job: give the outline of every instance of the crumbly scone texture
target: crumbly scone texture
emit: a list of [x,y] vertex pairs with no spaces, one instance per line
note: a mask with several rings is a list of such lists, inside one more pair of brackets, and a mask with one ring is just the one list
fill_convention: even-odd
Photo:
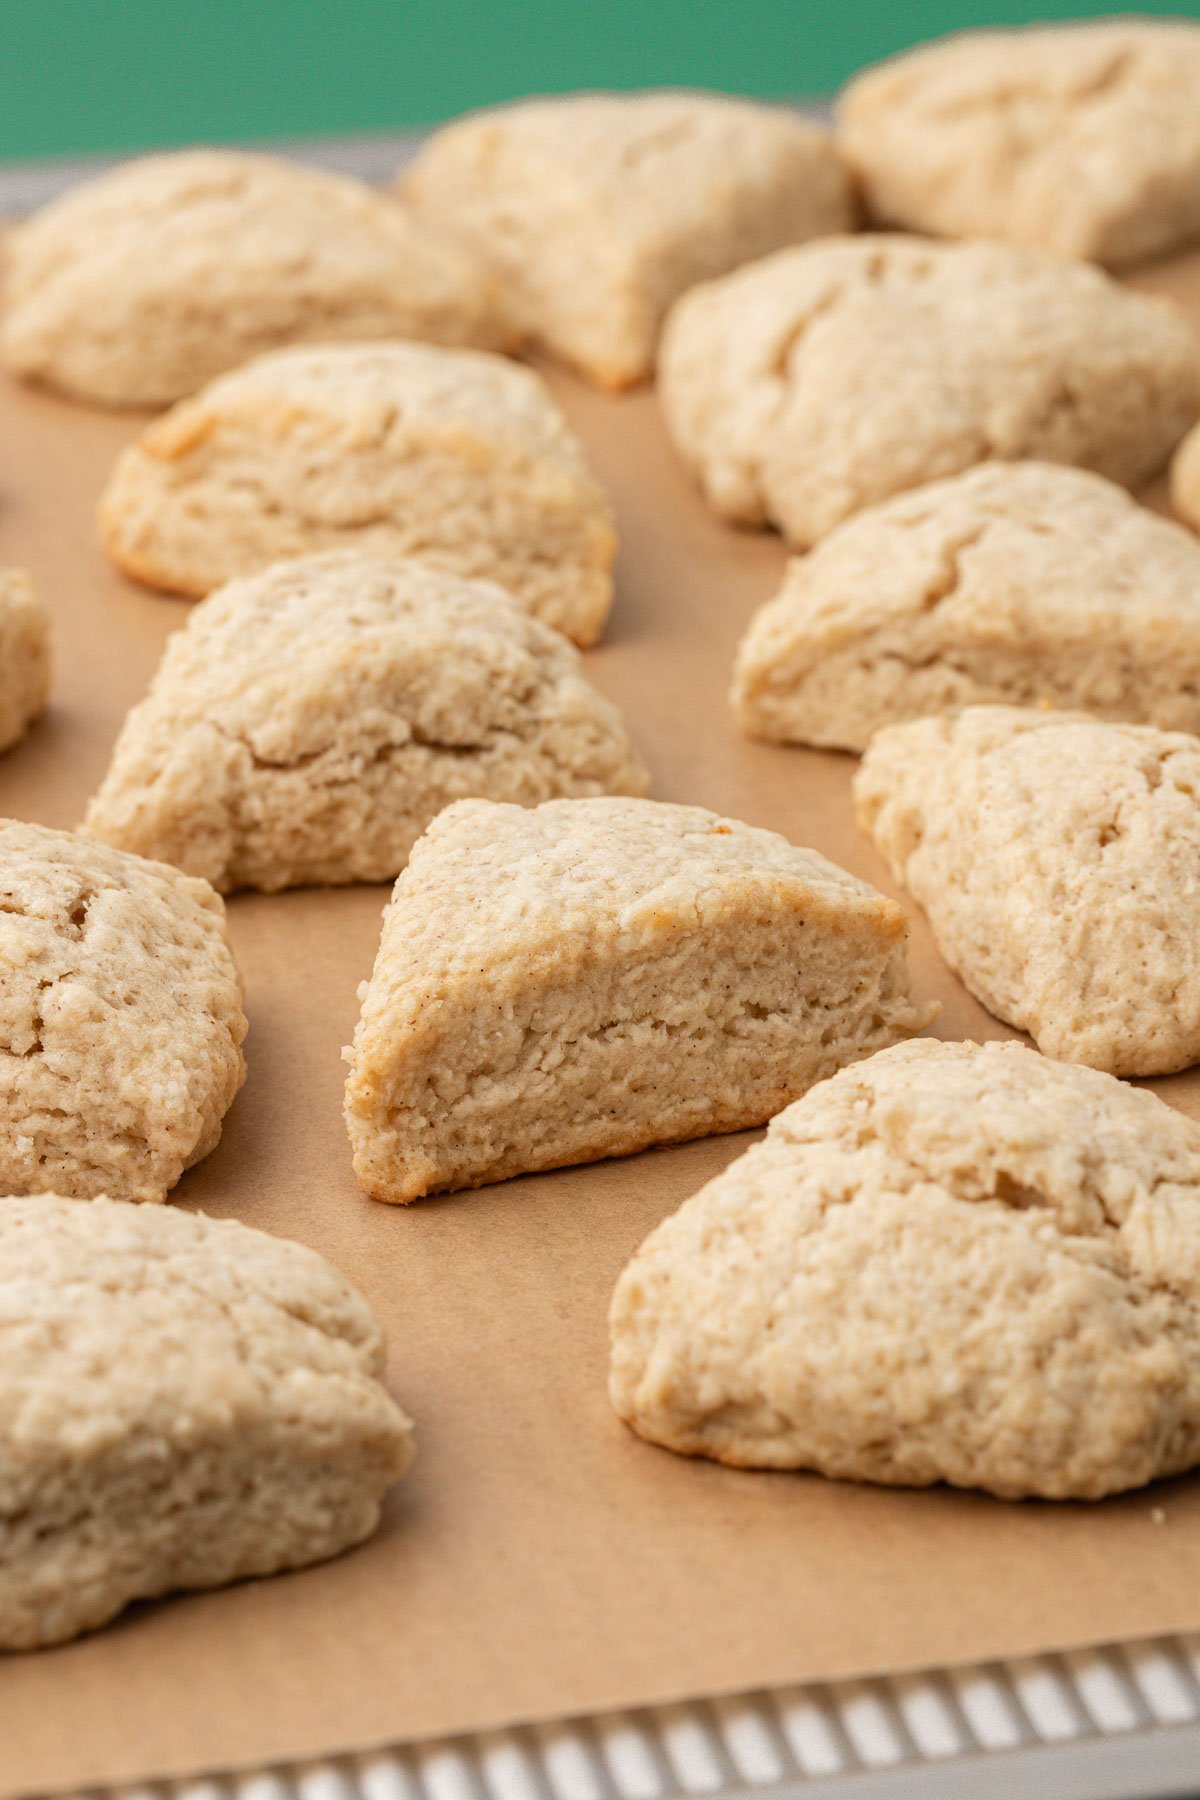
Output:
[[1173,303],[1129,292],[1095,267],[998,242],[946,243],[867,234],[788,249],[686,294],[669,313],[660,355],[659,388],[671,436],[716,511],[736,523],[777,526],[796,547],[806,548],[852,513],[913,487],[989,460],[1035,459],[1090,467],[1131,488],[1156,474],[1200,411],[1200,342]]
[[244,1080],[242,987],[226,934],[224,904],[208,883],[76,835],[10,820],[0,823],[0,1193],[58,1193],[161,1202],[185,1170],[215,1148],[227,1110]]
[[120,570],[149,585],[194,597],[283,557],[351,546],[390,557],[411,555],[451,573],[496,581],[541,619],[583,645],[598,638],[610,606],[616,541],[610,505],[578,442],[538,374],[486,353],[396,342],[302,347],[261,356],[169,410],[120,455],[101,500],[98,519],[105,548]]
[[984,463],[962,475],[915,489],[854,516],[789,565],[780,593],[757,612],[738,650],[731,700],[744,730],[767,739],[860,750],[882,726],[982,702],[1081,709],[1102,717],[1200,733],[1200,546],[1189,532],[1132,501],[1126,490],[1091,472],[1045,463]]
[[359,1182],[374,1199],[398,1201],[760,1123],[818,1079],[927,1023],[935,1010],[912,1001],[905,957],[906,919],[900,907],[815,852],[794,847],[780,836],[696,808],[635,799],[554,800],[531,810],[474,799],[447,808],[418,842],[385,914],[381,942],[348,1061],[346,1115]]
[[850,85],[839,104],[840,143],[859,173],[869,211],[878,222],[948,236],[995,236],[1116,266],[1170,251],[1200,234],[1200,29],[1183,21],[1125,20],[1061,28],[972,33],[927,46],[866,72]]
[[617,1412],[647,1440],[742,1467],[816,1470],[829,1476],[917,1487],[941,1481],[1010,1498],[1094,1499],[1183,1471],[1200,1461],[1200,1128],[1156,1097],[1089,1070],[1057,1064],[1016,1043],[938,1043],[926,1038],[886,1050],[836,1075],[772,1120],[768,1134],[650,1235],[620,1277],[611,1306],[610,1394]]
[[999,1018],[1028,1032],[1047,1055],[1125,1076],[1150,1076],[1180,1070],[1200,1061],[1200,742],[1192,735],[1015,708],[976,707],[957,714],[891,726],[874,737],[855,779],[857,817],[897,877],[925,909],[939,950],[973,994]]
[[18,569],[0,569],[0,751],[17,742],[43,711],[48,697],[51,677],[50,621],[47,607],[28,574]]
[[621,388],[650,375],[665,310],[685,289],[786,244],[853,228],[854,204],[848,173],[828,132],[792,112],[702,93],[653,91],[634,94],[586,94],[529,101],[462,119],[434,134],[401,180],[405,197],[423,217],[455,232],[495,270],[516,317],[537,343],[604,387]]
[[98,1198],[91,1203],[45,1194],[0,1201],[0,1649],[21,1650],[63,1641],[104,1624],[133,1601],[294,1568],[336,1555],[370,1535],[377,1525],[383,1495],[411,1458],[411,1425],[383,1387],[383,1335],[368,1305],[345,1278],[312,1250],[236,1223]]
[[476,257],[417,219],[400,203],[357,182],[260,155],[204,149],[138,159],[75,189],[5,235],[3,257],[4,318],[0,330],[0,353],[11,370],[85,400],[116,407],[167,405],[260,353],[291,342],[396,337],[500,349],[513,346],[516,332],[505,318],[496,283]]
[[585,681],[579,651],[492,584],[467,580],[409,560],[388,563],[353,549],[293,559],[229,585],[200,604],[170,642],[147,696],[127,717],[103,784],[89,806],[83,828],[92,837],[205,877],[219,890],[390,880],[403,868],[413,844],[435,815],[454,800],[476,795],[530,805],[561,795],[644,794],[649,778],[616,708]]

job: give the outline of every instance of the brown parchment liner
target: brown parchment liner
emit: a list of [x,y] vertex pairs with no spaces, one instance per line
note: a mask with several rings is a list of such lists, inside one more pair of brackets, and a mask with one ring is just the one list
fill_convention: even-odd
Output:
[[[339,1265],[367,1294],[388,1328],[391,1385],[417,1421],[419,1460],[392,1496],[379,1537],[358,1552],[314,1570],[136,1609],[104,1632],[52,1652],[0,1658],[0,1797],[242,1767],[643,1703],[1200,1629],[1200,1479],[1185,1479],[1100,1505],[1009,1504],[948,1491],[890,1492],[800,1476],[738,1473],[645,1446],[618,1424],[606,1402],[606,1308],[615,1276],[644,1233],[752,1141],[730,1136],[390,1210],[358,1194],[341,1119],[342,1051],[357,1019],[356,985],[371,969],[385,890],[376,888],[233,898],[229,924],[248,990],[250,1074],[216,1153],[183,1180],[175,1201],[306,1241]],[[785,560],[778,540],[728,531],[708,515],[672,456],[651,394],[607,399],[555,375],[552,382],[615,499],[622,539],[617,606],[604,644],[587,657],[593,680],[622,705],[652,768],[656,796],[702,803],[814,846],[891,892],[881,864],[851,822],[851,758],[751,744],[738,736],[725,704],[733,648],[753,608],[774,590]],[[0,562],[29,567],[55,611],[57,664],[52,711],[22,746],[0,760],[0,812],[64,827],[78,823],[127,708],[138,699],[185,605],[141,591],[111,572],[97,548],[92,511],[114,455],[143,421],[94,412],[0,381]],[[918,915],[911,918],[914,989],[944,1002],[937,1030],[949,1037],[1006,1035],[945,970]],[[1189,301],[1200,326],[1200,253],[1140,277]],[[1200,1117],[1200,1073],[1158,1083],[1165,1098]]]

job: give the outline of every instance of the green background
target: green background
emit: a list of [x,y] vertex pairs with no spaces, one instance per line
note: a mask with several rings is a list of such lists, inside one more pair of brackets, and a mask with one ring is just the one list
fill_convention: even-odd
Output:
[[[526,92],[661,83],[705,85],[778,97],[829,93],[855,68],[914,41],[963,26],[1094,15],[1096,5],[989,3],[985,0],[827,0],[470,0],[2,0],[4,100],[0,112],[0,157],[5,160],[196,141],[364,132],[430,124],[465,108]],[[1200,0],[1175,11],[1200,18]]]

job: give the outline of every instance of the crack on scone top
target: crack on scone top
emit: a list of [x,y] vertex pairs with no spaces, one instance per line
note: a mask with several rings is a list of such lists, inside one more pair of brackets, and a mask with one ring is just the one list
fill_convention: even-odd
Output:
[[[251,1302],[293,1322],[308,1336],[329,1345],[344,1345],[352,1352],[360,1352],[367,1348],[368,1340],[345,1330],[334,1329],[337,1321],[324,1318],[318,1309],[308,1310],[295,1301],[290,1302],[272,1290],[269,1285],[246,1277],[241,1271],[236,1272],[234,1294],[228,1295],[196,1278],[181,1261],[174,1274],[202,1305],[213,1308],[228,1326],[230,1348],[247,1373],[261,1375],[260,1385],[264,1387],[279,1371],[262,1360],[262,1335],[249,1330],[238,1301]],[[370,1370],[361,1365],[356,1368],[325,1371],[314,1366],[314,1374],[332,1373],[341,1379],[370,1378]]]
[[[1172,748],[1160,750],[1151,750],[1138,765],[1137,772],[1143,781],[1145,794],[1152,795],[1166,786],[1190,798],[1197,797],[1194,786],[1176,773],[1174,766],[1179,754]],[[1097,824],[1097,839],[1101,851],[1127,837],[1124,806],[1118,801],[1110,815]]]
[[96,896],[94,890],[84,885],[68,911],[67,918],[74,935],[79,938],[84,935],[92,903]]
[[218,725],[218,729],[231,742],[240,744],[246,751],[253,767],[261,772],[291,772],[303,770],[329,755],[334,745],[326,745],[311,751],[298,752],[290,756],[275,758],[268,757],[257,750],[248,734],[240,732],[226,732]]
[[45,1021],[41,996],[57,984],[53,978],[43,978],[38,981],[32,1007],[30,1021],[31,1042],[20,1054],[23,1059],[33,1058],[43,1054],[45,1049],[44,1039]]
[[835,309],[846,294],[848,283],[844,281],[834,285],[810,310],[790,325],[777,343],[766,370],[767,375],[785,388],[794,353],[801,345],[819,320]]
[[1026,1211],[1034,1209],[1047,1209],[1050,1204],[1045,1194],[1035,1187],[1020,1181],[1003,1168],[998,1168],[995,1173],[992,1198],[1015,1210]]
[[1169,776],[1170,782],[1176,791],[1192,799],[1200,798],[1195,785],[1180,774],[1175,767],[1175,756],[1172,751],[1162,758],[1162,769],[1164,774]]
[[[870,1096],[856,1118],[852,1151],[858,1153],[875,1146],[898,1166],[896,1185],[902,1191],[910,1186],[934,1184],[962,1205],[998,1204],[1009,1210],[1025,1212],[1040,1211],[1057,1220],[1060,1210],[1045,1184],[1029,1178],[1030,1170],[1022,1176],[1008,1166],[1002,1147],[994,1144],[986,1168],[972,1168],[970,1181],[962,1181],[962,1170],[937,1168],[883,1126],[875,1111],[874,1096]],[[1090,1145],[1081,1148],[1078,1186],[1084,1198],[1094,1203],[1099,1215],[1096,1231],[1070,1232],[1059,1226],[1065,1242],[1078,1237],[1094,1238],[1120,1234],[1121,1226],[1105,1199],[1100,1177],[1104,1158]],[[1166,1175],[1156,1175],[1149,1184],[1150,1195],[1171,1181]],[[858,1183],[852,1183],[843,1198],[853,1199]]]
[[[799,319],[795,320],[778,342],[767,366],[766,373],[780,383],[786,383],[794,354],[821,319],[837,309],[844,300],[865,289],[884,287],[895,270],[889,247],[881,246],[871,252],[858,267],[833,281],[831,285]],[[903,286],[917,285],[929,277],[934,267],[933,257],[915,258],[902,271]]]
[[1091,77],[1079,83],[1073,88],[1071,97],[1074,102],[1089,101],[1106,96],[1115,88],[1124,84],[1126,77],[1140,60],[1137,47],[1132,45],[1114,49],[1108,62]]
[[[271,758],[258,751],[248,731],[236,728],[209,713],[204,720],[222,739],[245,752],[253,770],[266,776],[312,771],[314,783],[328,789],[351,787],[365,780],[370,772],[407,756],[415,747],[449,759],[485,758],[507,743],[517,750],[536,743],[539,730],[554,710],[547,711],[546,700],[555,685],[540,671],[511,695],[515,716],[508,724],[493,723],[477,741],[449,741],[424,730],[398,708],[394,718],[409,731],[406,738],[384,740],[361,752],[347,772],[322,774],[320,764],[343,749],[336,739],[320,748],[285,757]],[[239,785],[227,799],[235,839],[226,860],[226,872],[234,868],[254,837],[256,826],[245,817],[243,788]],[[539,745],[539,755],[564,784],[579,773],[559,755],[554,741]]]
[[[494,749],[501,737],[527,743],[536,732],[523,733],[515,726],[493,727],[477,740],[447,740],[425,731],[398,710],[395,718],[408,729],[408,736],[402,739],[385,739],[361,756],[358,767],[352,774],[336,778],[337,786],[358,780],[367,769],[378,766],[416,746],[450,757],[480,756]],[[230,743],[242,747],[246,752],[254,769],[265,773],[302,771],[319,763],[342,748],[336,740],[312,750],[298,752],[291,756],[272,758],[259,751],[248,732],[229,728],[217,719],[210,719],[213,728]],[[542,715],[532,707],[533,690],[515,697],[518,713],[518,724],[528,718],[533,729],[540,724]]]
[[1022,421],[1022,442],[1016,446],[996,444],[989,429],[988,434],[991,458],[1005,461],[1015,455],[1034,454],[1028,447],[1052,425],[1057,426],[1065,420],[1073,422],[1078,419],[1081,406],[1080,396],[1065,372],[1059,374],[1048,390],[1036,411]]
[[967,552],[979,544],[993,526],[994,518],[986,517],[943,546],[941,569],[922,595],[922,611],[932,611],[943,602],[954,598],[961,589],[963,578],[963,563]]
[[480,740],[470,741],[441,739],[410,722],[411,743],[449,757],[464,756],[477,756],[495,746],[497,732],[486,733]]
[[[1137,1245],[1125,1231],[1137,1204],[1153,1207],[1161,1192],[1190,1187],[1187,1168],[1161,1168],[1148,1177],[1136,1199],[1130,1199],[1117,1217],[1105,1193],[1105,1152],[1093,1142],[1081,1146],[1075,1188],[1088,1209],[1078,1223],[1068,1223],[1054,1197],[1050,1180],[1039,1180],[1037,1170],[1014,1171],[1000,1145],[990,1145],[991,1156],[985,1169],[938,1168],[903,1141],[897,1142],[876,1113],[874,1095],[865,1094],[849,1120],[842,1122],[849,1138],[839,1180],[823,1193],[823,1220],[881,1185],[878,1170],[857,1166],[859,1155],[875,1148],[885,1153],[890,1165],[883,1183],[901,1198],[913,1188],[932,1186],[963,1207],[1000,1206],[1005,1212],[1041,1215],[1055,1227],[1055,1254],[1083,1264],[1090,1270],[1104,1269],[1121,1284],[1126,1303],[1137,1306],[1169,1301],[1171,1310],[1158,1324],[1166,1332],[1186,1331],[1190,1342],[1200,1307],[1200,1292],[1181,1275],[1156,1267],[1150,1270],[1136,1266]],[[816,1138],[793,1138],[798,1149],[823,1141],[819,1132]]]
[[[28,1019],[24,1028],[29,1040],[25,1047],[18,1050],[12,1040],[0,1045],[0,1053],[24,1061],[44,1055],[46,1050],[46,1021],[43,995],[79,974],[79,963],[71,956],[66,966],[54,974],[38,978],[33,991]],[[60,945],[84,939],[91,905],[96,897],[96,890],[83,882],[74,899],[61,915],[55,936]],[[11,893],[0,894],[0,914],[27,918],[31,916],[27,908],[20,904]]]
[[[1045,85],[1038,72],[1009,77],[1005,85],[994,88],[987,97],[989,106],[1008,121],[1004,149],[1016,163],[1044,150],[1052,129],[1080,107],[1105,97],[1122,84],[1140,60],[1136,45],[1115,47],[1107,60],[1091,75],[1079,76],[1056,94]],[[973,120],[979,115],[980,101],[976,92],[945,96],[933,110],[933,116],[945,122],[963,118]],[[1019,111],[1027,114],[1031,102],[1042,106],[1050,128],[1032,136],[1027,129],[1012,129],[1012,117]]]
[[689,113],[629,140],[621,148],[618,155],[618,165],[623,172],[633,171],[643,164],[696,138],[697,132],[694,116]]

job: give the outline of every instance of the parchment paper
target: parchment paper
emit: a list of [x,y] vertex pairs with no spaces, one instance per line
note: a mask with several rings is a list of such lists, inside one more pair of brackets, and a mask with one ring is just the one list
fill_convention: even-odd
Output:
[[[383,888],[234,898],[229,921],[248,989],[250,1075],[215,1154],[183,1180],[176,1201],[307,1241],[338,1264],[367,1294],[388,1327],[392,1386],[418,1422],[419,1457],[372,1544],[324,1568],[138,1609],[98,1635],[54,1651],[0,1659],[0,1796],[229,1768],[693,1695],[990,1658],[1200,1627],[1200,1480],[1183,1480],[1099,1506],[1012,1505],[946,1491],[894,1493],[800,1476],[738,1473],[673,1457],[626,1434],[606,1405],[606,1306],[616,1274],[646,1231],[751,1141],[727,1137],[390,1210],[358,1195],[340,1115],[341,1060],[376,944]],[[782,831],[887,888],[882,866],[851,823],[851,759],[751,744],[737,735],[724,703],[732,652],[750,612],[777,584],[785,553],[772,537],[735,534],[711,520],[674,462],[650,394],[609,400],[555,376],[554,384],[616,500],[623,543],[617,606],[606,643],[587,658],[591,677],[622,704],[651,762],[658,797],[695,801]],[[140,696],[184,605],[138,590],[111,573],[95,545],[92,508],[114,454],[141,422],[94,412],[0,384],[0,561],[29,566],[55,609],[58,666],[52,711],[22,747],[0,760],[0,811],[66,827],[79,820],[127,707]],[[945,971],[915,915],[911,951],[916,990],[945,1002],[938,1029],[948,1037],[1005,1035]],[[1146,282],[1191,290],[1200,321],[1200,258]],[[1200,1116],[1200,1075],[1158,1084],[1169,1100]]]

